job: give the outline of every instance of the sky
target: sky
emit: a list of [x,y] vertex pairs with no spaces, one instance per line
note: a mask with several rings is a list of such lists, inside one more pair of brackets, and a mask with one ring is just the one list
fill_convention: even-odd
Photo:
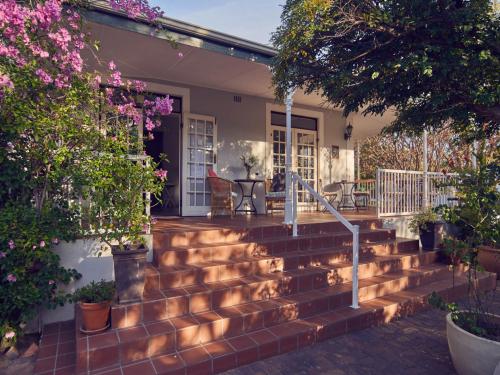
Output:
[[264,44],[270,44],[269,39],[271,34],[280,23],[281,7],[285,0],[150,0],[150,4],[160,6],[164,11],[166,16],[214,30],[226,33]]

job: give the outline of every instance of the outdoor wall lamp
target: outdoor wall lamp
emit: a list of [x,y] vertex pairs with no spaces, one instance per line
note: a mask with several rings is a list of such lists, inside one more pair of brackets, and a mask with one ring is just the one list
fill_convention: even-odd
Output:
[[344,139],[347,141],[351,139],[353,128],[352,124],[350,122],[345,129],[344,135]]

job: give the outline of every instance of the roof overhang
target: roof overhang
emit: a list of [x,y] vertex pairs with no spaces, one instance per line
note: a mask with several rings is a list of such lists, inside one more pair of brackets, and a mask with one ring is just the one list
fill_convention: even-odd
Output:
[[[161,18],[162,29],[158,30],[145,20],[132,20],[99,2],[99,6],[90,9],[85,12],[92,37],[101,42],[97,58],[105,63],[114,60],[125,78],[142,80],[146,82],[168,85],[193,86],[209,88],[239,94],[275,99],[272,77],[269,65],[276,51],[270,47],[168,18]],[[349,119],[355,127],[354,138],[361,139],[376,134],[394,119],[394,114],[389,112],[381,116],[363,116],[359,114],[350,114]],[[316,93],[306,95],[299,89],[294,96],[294,104],[326,108],[337,111],[342,109],[328,105],[320,94]],[[88,55],[86,59],[89,70],[103,70],[94,57]],[[182,52],[183,57],[179,59],[178,52]],[[177,45],[173,48],[172,41]]]

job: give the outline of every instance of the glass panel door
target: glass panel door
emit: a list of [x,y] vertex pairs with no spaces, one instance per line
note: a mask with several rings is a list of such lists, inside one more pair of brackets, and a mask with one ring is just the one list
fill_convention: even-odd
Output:
[[[316,132],[298,129],[293,129],[295,137],[296,160],[295,169],[300,177],[314,189],[316,189],[315,183],[316,179]],[[300,184],[298,190],[298,199],[299,203],[307,203],[314,202],[314,198],[308,194]]]
[[286,139],[286,131],[279,127],[273,127],[272,134],[272,175],[271,177],[279,173],[285,173],[286,146],[285,137]]
[[[311,185],[316,190],[317,170],[317,132],[315,131],[300,129],[292,129],[292,169],[296,171],[302,179]],[[271,141],[271,164],[272,176],[278,173],[285,173],[286,147],[286,129],[280,126],[272,126]],[[299,187],[298,194],[298,200],[301,206],[307,206],[315,200],[301,187]]]
[[208,169],[216,170],[216,126],[214,117],[189,114],[185,117],[184,127],[185,137],[184,146],[185,162],[184,175],[185,191],[183,202],[183,215],[191,216],[204,215],[210,211],[210,188],[206,179]]

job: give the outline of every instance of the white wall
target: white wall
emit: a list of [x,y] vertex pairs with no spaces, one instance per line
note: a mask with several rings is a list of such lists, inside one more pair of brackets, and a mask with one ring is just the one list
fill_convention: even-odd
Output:
[[[60,265],[66,268],[73,268],[82,274],[82,279],[65,286],[65,291],[72,292],[92,281],[109,280],[114,280],[113,258],[110,250],[105,247],[100,241],[94,238],[80,239],[73,242],[62,242],[58,245],[54,247],[53,251],[60,256]],[[43,310],[41,316],[43,324],[47,324],[53,322],[70,320],[74,318],[74,307],[71,303],[53,310]],[[148,260],[152,261],[152,236],[146,236],[146,245],[150,250],[148,254]],[[101,256],[97,254],[103,249]]]
[[[217,122],[218,130],[218,173],[223,177],[231,179],[243,178],[247,175],[240,159],[241,155],[253,154],[259,158],[259,165],[253,172],[257,172],[259,178],[271,178],[271,172],[266,169],[266,104],[273,103],[268,99],[245,95],[239,95],[242,99],[240,104],[233,101],[235,93],[192,86],[185,86],[189,91],[190,112],[196,114],[214,116]],[[330,182],[354,178],[354,159],[353,142],[346,142],[343,137],[346,121],[341,112],[327,109],[296,104],[292,109],[305,109],[322,113],[324,120],[323,139],[319,141],[322,146],[319,151],[320,159],[320,169],[318,175],[325,184]],[[258,184],[255,191],[257,208],[259,213],[264,213],[263,186]],[[330,162],[330,150],[332,145],[340,146],[340,154],[338,159],[334,159]]]

